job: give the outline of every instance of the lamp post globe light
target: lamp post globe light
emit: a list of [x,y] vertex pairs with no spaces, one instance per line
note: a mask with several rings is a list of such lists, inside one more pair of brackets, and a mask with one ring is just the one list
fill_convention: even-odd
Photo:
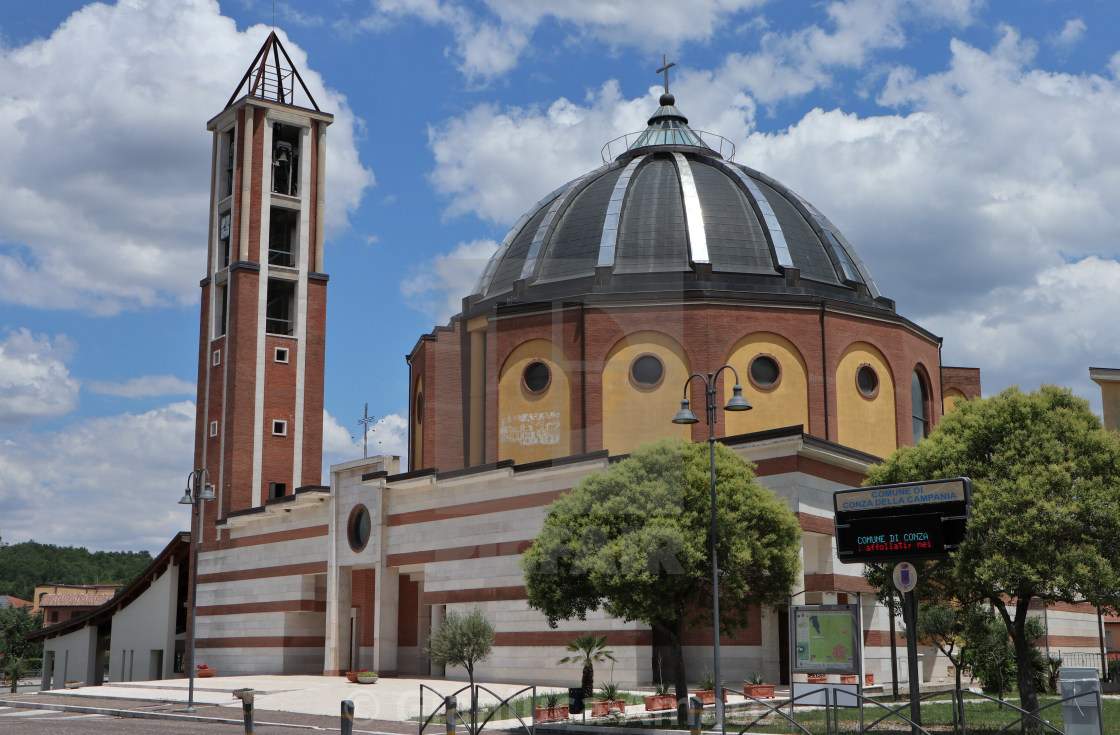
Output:
[[731,370],[735,377],[732,397],[724,407],[724,411],[745,411],[753,408],[742,395],[742,390],[737,373],[730,365],[725,365],[705,377],[702,373],[694,373],[685,381],[681,409],[671,421],[677,424],[694,424],[700,421],[690,407],[688,396],[689,386],[694,379],[699,379],[705,387],[706,421],[709,429],[710,481],[710,526],[712,563],[713,653],[713,664],[715,684],[715,701],[716,725],[726,735],[726,724],[724,714],[723,688],[720,670],[720,646],[719,582],[718,577],[716,484],[714,446],[715,442],[714,427],[717,421],[716,409],[717,379],[724,370]]
[[191,529],[191,543],[192,549],[190,573],[191,584],[190,589],[189,626],[190,630],[187,669],[189,680],[189,692],[188,705],[185,711],[189,713],[194,712],[195,646],[195,612],[197,605],[196,595],[197,587],[197,570],[198,548],[202,529],[200,518],[203,501],[215,499],[213,486],[209,481],[208,471],[204,468],[193,470],[188,476],[187,485],[183,496],[177,503],[193,506]]

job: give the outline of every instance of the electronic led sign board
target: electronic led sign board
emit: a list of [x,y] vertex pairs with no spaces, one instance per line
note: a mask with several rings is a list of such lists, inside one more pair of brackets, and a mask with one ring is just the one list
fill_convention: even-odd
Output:
[[835,523],[838,559],[844,563],[871,563],[904,560],[910,561],[944,559],[963,542],[967,528],[971,495],[971,481],[966,478],[950,479],[853,489],[834,493]]

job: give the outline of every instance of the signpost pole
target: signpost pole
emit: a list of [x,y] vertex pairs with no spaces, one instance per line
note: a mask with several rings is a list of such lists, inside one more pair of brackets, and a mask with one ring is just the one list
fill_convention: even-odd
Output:
[[912,730],[912,735],[918,735],[921,722],[919,675],[918,665],[916,631],[917,605],[917,597],[916,590],[910,590],[904,594],[903,603],[904,622],[907,630],[907,642],[909,691],[911,718],[913,723]]

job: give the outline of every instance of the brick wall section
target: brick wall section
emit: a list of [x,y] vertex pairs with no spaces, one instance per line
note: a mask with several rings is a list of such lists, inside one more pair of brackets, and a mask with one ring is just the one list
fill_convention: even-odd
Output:
[[425,457],[434,457],[434,466],[441,468],[458,468],[465,465],[464,457],[462,385],[464,378],[461,361],[459,331],[463,329],[462,322],[455,321],[453,331],[439,330],[437,341],[427,344],[432,358],[426,362],[425,389],[425,404],[431,403],[438,426],[438,438],[430,423],[424,433]]
[[266,110],[262,108],[252,108],[254,112],[252,167],[250,173],[251,188],[250,193],[249,239],[248,260],[258,263],[262,262],[260,243],[261,229],[264,224],[261,220],[260,215],[264,190],[267,183],[263,179],[261,161],[272,158],[264,149],[265,118]]
[[[409,361],[409,383],[408,410],[409,422],[408,426],[409,468],[411,470],[434,466],[431,454],[425,454],[423,448],[417,440],[413,425],[415,418],[414,413],[416,406],[417,389],[423,383],[425,393],[428,388],[427,380],[424,376],[428,361],[428,347],[432,343],[423,339]],[[421,429],[433,426],[430,420],[433,409],[425,398],[421,419]],[[422,435],[428,432],[421,431]]]
[[[263,425],[262,467],[260,497],[268,499],[269,483],[276,482],[285,484],[285,494],[292,494],[293,451],[295,439],[296,376],[300,345],[295,339],[267,334],[265,338],[264,367],[265,383],[263,416],[258,417]],[[273,436],[273,423],[276,419],[287,422],[286,436]],[[287,363],[275,362],[275,351],[276,347],[289,348],[289,359]]]
[[[720,646],[758,646],[762,644],[761,627],[761,610],[753,605],[750,609],[747,627],[736,631],[731,634],[720,633]],[[689,646],[712,646],[713,634],[712,626],[692,626],[685,631],[682,637],[682,645]],[[712,617],[709,610],[708,618]]]
[[302,471],[302,485],[317,485],[321,483],[322,472],[323,405],[324,401],[327,281],[312,279],[308,283],[307,326],[305,349],[306,355],[304,385],[304,395]]
[[[572,401],[570,407],[573,452],[603,449],[601,372],[608,352],[625,336],[642,331],[658,331],[680,343],[694,372],[708,373],[726,363],[736,342],[746,335],[761,331],[776,333],[789,340],[800,353],[808,371],[809,434],[835,441],[837,430],[835,373],[843,351],[855,342],[865,342],[877,348],[887,360],[895,388],[896,441],[900,446],[911,443],[910,375],[920,366],[929,374],[933,423],[940,417],[942,386],[938,340],[904,322],[814,308],[769,307],[755,304],[693,303],[660,307],[577,307],[499,318],[492,312],[486,335],[486,461],[498,460],[498,374],[511,352],[531,339],[546,339],[561,347],[571,366]],[[469,363],[461,353],[470,343],[459,334],[439,330],[432,341],[422,342],[412,360],[413,373],[425,379],[424,454],[410,462],[410,468],[436,467],[445,472],[463,466],[463,427],[470,417],[465,417],[464,386],[470,375],[461,368]],[[704,406],[702,387],[694,380],[689,396],[694,406]],[[706,440],[708,427],[702,422],[693,426],[693,440]],[[724,421],[716,425],[716,436],[724,435]]]
[[352,597],[351,602],[352,606],[358,609],[359,633],[359,646],[374,646],[375,582],[375,569],[356,569],[351,572]]
[[976,368],[942,366],[941,371],[942,390],[953,388],[957,389],[969,399],[981,397],[981,385],[980,370]]
[[419,645],[418,623],[420,600],[419,582],[413,581],[403,574],[398,577],[398,646],[405,647],[413,647]]
[[230,271],[231,302],[226,357],[230,362],[226,367],[227,389],[225,397],[226,407],[223,486],[221,509],[223,517],[233,510],[248,508],[254,506],[252,489],[253,455],[252,451],[255,421],[256,352],[258,317],[258,289],[263,286],[260,272],[243,268]]

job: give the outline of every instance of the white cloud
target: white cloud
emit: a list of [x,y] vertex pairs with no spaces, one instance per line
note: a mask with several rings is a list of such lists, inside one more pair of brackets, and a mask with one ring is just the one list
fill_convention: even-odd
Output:
[[0,455],[0,515],[8,541],[32,539],[46,543],[83,546],[93,549],[161,550],[177,531],[189,529],[189,511],[178,505],[192,461],[195,411],[193,402],[181,402],[141,414],[125,414],[82,422],[58,432],[30,433],[5,440]]
[[[379,418],[368,426],[366,441],[368,448],[368,456],[387,455],[400,457],[400,468],[402,472],[407,466],[408,457],[407,450],[407,417],[394,413]],[[354,436],[331,415],[324,410],[323,465],[323,483],[330,483],[330,465],[356,460],[362,457],[363,443],[361,435]]]
[[1068,52],[1081,42],[1087,29],[1086,23],[1081,18],[1074,18],[1066,21],[1061,31],[1051,36],[1048,40],[1061,52]]
[[400,289],[401,295],[409,306],[428,316],[436,324],[446,324],[448,319],[461,311],[462,299],[470,294],[480,274],[499,244],[492,240],[476,240],[465,243],[461,243],[450,253],[437,255],[434,259],[420,267],[415,275],[401,282]]
[[472,81],[485,81],[508,72],[532,46],[533,34],[543,23],[554,22],[576,39],[590,37],[612,45],[635,45],[648,50],[656,50],[690,41],[705,41],[736,16],[762,6],[766,0],[693,0],[684,4],[678,0],[617,0],[608,4],[597,0],[571,0],[561,3],[519,0],[484,0],[485,8],[466,2],[430,0],[377,0],[373,13],[362,20],[359,26],[376,31],[386,31],[404,19],[414,18],[426,23],[448,27],[455,38],[455,47],[448,50],[462,72]]
[[97,393],[132,398],[173,395],[192,395],[197,391],[194,383],[182,380],[172,375],[151,375],[133,378],[121,383],[109,381],[91,381],[85,386],[91,391]]
[[[205,118],[220,111],[269,31],[261,25],[238,32],[232,19],[222,17],[214,0],[154,0],[88,5],[71,16],[48,37],[14,48],[0,47],[0,137],[5,140],[5,162],[0,175],[0,300],[41,308],[82,309],[104,314],[162,305],[193,303],[197,298],[197,281],[204,269],[204,230],[211,146]],[[355,119],[341,93],[326,89],[301,49],[286,41],[286,48],[321,107],[337,116],[328,136],[328,223],[332,230],[342,229],[373,177],[359,162],[354,140]]]
[[1120,312],[1120,263],[1091,256],[1076,262],[1059,264],[1041,270],[1029,286],[998,288],[987,294],[982,309],[952,310],[928,319],[925,326],[954,336],[945,343],[944,358],[946,364],[984,365],[986,373],[982,378],[996,377],[999,382],[991,388],[998,389],[1009,383],[1016,383],[1027,391],[1045,383],[1059,382],[1091,400],[1095,407],[1100,408],[1100,390],[1088,379],[1089,366],[1120,367],[1120,348],[1115,339],[1115,315]]
[[62,416],[74,410],[78,403],[79,382],[70,375],[65,363],[73,356],[74,345],[65,335],[59,335],[52,339],[45,335],[34,335],[28,330],[23,328],[8,331],[0,345],[0,430],[24,425],[36,419]]
[[546,108],[511,108],[503,110],[485,103],[429,129],[429,140],[437,165],[430,178],[439,192],[451,197],[448,215],[457,215],[469,212],[489,221],[512,224],[533,202],[566,181],[581,175],[601,164],[599,149],[616,135],[645,128],[645,121],[656,106],[656,94],[639,100],[622,100],[617,83],[611,80],[589,95],[583,106],[561,97]]

